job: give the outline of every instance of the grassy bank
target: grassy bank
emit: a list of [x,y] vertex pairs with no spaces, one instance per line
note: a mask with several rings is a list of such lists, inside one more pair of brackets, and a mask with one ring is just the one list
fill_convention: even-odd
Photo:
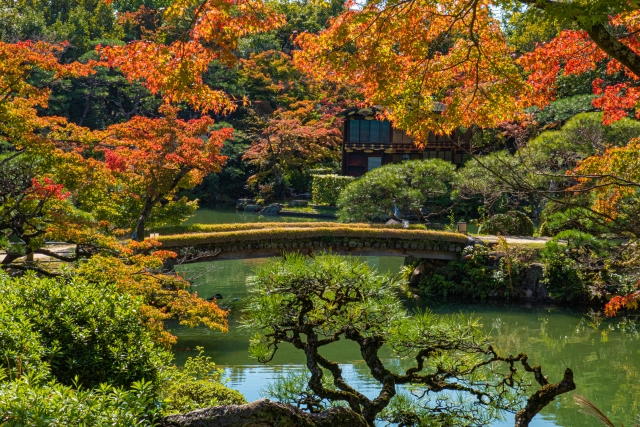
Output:
[[197,225],[189,226],[181,233],[162,235],[157,239],[167,248],[202,245],[218,243],[257,241],[292,240],[296,241],[323,238],[341,238],[411,240],[461,244],[465,245],[468,239],[465,235],[448,232],[426,230],[414,227],[409,229],[368,224],[309,223],[259,223],[257,224],[241,224]]

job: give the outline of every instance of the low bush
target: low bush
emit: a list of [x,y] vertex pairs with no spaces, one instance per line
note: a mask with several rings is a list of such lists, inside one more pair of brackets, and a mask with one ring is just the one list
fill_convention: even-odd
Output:
[[157,402],[153,383],[144,381],[134,382],[129,390],[104,384],[94,389],[79,389],[27,375],[13,381],[3,381],[0,376],[0,425],[5,427],[44,426],[84,427],[143,427],[155,425],[154,421],[157,414]]
[[566,302],[584,300],[588,299],[587,284],[580,270],[579,263],[567,254],[567,249],[555,242],[548,242],[542,254],[542,258],[544,266],[544,277],[542,281],[551,297],[562,302]]
[[529,217],[525,214],[519,211],[510,211],[506,213],[495,215],[486,220],[480,225],[479,234],[507,235],[516,236],[533,236],[535,231],[535,226]]
[[499,251],[492,254],[490,248],[484,245],[470,246],[464,249],[461,261],[451,261],[431,274],[426,275],[419,285],[421,289],[427,296],[448,299],[478,300],[483,301],[490,298],[509,299],[518,297],[518,287],[530,259],[530,252],[521,248],[508,246],[504,240],[496,247]]
[[589,234],[574,230],[566,230],[547,243],[541,253],[541,258],[544,265],[544,276],[543,283],[552,297],[557,300],[563,302],[587,301],[596,298],[601,298],[609,294],[619,294],[629,285],[619,280],[624,277],[616,274],[616,257],[611,253],[612,243],[595,237]]
[[210,357],[204,356],[202,347],[196,347],[200,354],[195,357],[189,357],[182,368],[173,366],[164,370],[164,380],[161,390],[161,398],[164,403],[163,414],[183,413],[204,407],[232,404],[243,404],[247,402],[242,394],[225,386],[222,382],[223,371],[217,367]]
[[328,175],[313,175],[312,188],[312,199],[315,204],[326,204],[331,206],[335,206],[342,191],[347,185],[354,181],[355,177],[346,176],[342,176],[335,174],[330,174]]
[[52,376],[60,383],[70,385],[75,382],[80,385],[92,387],[105,382],[118,386],[128,386],[139,380],[155,380],[160,367],[170,360],[170,355],[155,346],[148,331],[140,321],[140,301],[127,295],[119,294],[112,285],[92,284],[80,279],[60,279],[38,278],[32,275],[13,279],[4,274],[0,275],[0,350],[0,367],[9,368],[9,374],[15,373],[19,365],[30,365],[42,369],[48,367]]

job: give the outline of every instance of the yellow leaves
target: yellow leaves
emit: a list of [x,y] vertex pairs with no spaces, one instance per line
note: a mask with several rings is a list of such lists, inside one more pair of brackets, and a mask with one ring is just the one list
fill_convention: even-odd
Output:
[[612,147],[606,150],[604,154],[586,158],[575,168],[566,174],[577,178],[579,184],[572,188],[577,191],[592,191],[595,196],[593,207],[596,211],[604,214],[613,219],[617,217],[619,209],[619,204],[628,198],[635,198],[637,185],[640,181],[640,139],[635,138],[625,147]]
[[176,0],[168,7],[166,9],[163,15],[163,19],[169,20],[177,18],[182,18],[186,14],[188,10],[192,9],[196,3],[195,1],[191,0]]

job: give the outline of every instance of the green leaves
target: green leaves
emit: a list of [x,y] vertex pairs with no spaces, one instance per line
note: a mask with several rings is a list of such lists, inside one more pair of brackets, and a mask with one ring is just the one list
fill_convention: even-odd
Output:
[[337,205],[340,209],[337,215],[340,221],[345,222],[370,221],[374,219],[385,219],[391,216],[396,205],[402,213],[413,213],[421,217],[422,208],[431,203],[431,209],[438,211],[443,209],[447,205],[450,188],[449,183],[453,180],[455,168],[450,162],[438,159],[416,160],[395,164],[386,165],[371,171],[346,187],[341,193]]
[[254,333],[251,345],[252,353],[262,361],[268,360],[274,352],[278,342],[291,340],[287,337],[296,326],[301,327],[307,322],[321,336],[330,340],[344,333],[347,328],[358,328],[366,335],[384,333],[388,325],[406,315],[395,292],[398,288],[398,283],[389,278],[379,275],[365,263],[354,259],[327,254],[311,257],[293,254],[282,260],[268,262],[256,269],[255,276],[248,282],[250,295],[248,304],[244,312],[243,325]]
[[[128,385],[143,378],[150,380],[156,378],[159,367],[168,361],[168,354],[156,347],[151,340],[150,333],[139,321],[140,302],[134,298],[116,293],[114,286],[90,284],[80,279],[41,279],[30,275],[23,278],[11,279],[1,273],[0,278],[0,317],[8,321],[0,323],[0,350],[10,357],[10,372],[16,372],[16,364],[22,363],[24,369],[50,366],[51,375],[62,383],[69,385],[76,381],[85,386],[95,386],[103,382],[119,385]],[[3,359],[0,366],[7,367]]]

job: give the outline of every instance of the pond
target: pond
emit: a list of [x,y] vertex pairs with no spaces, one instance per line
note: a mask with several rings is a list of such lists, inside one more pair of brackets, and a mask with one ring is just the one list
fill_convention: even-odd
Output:
[[[528,353],[530,362],[542,364],[543,372],[554,382],[560,380],[566,366],[574,370],[577,393],[584,395],[598,405],[616,424],[632,425],[640,411],[640,339],[634,322],[621,319],[602,321],[579,312],[551,306],[465,305],[444,304],[413,299],[407,302],[408,306],[428,307],[438,313],[465,312],[480,317],[484,327],[491,335],[499,351],[504,354]],[[223,295],[222,305],[231,309],[229,321],[229,333],[224,334],[203,328],[188,328],[170,324],[171,331],[178,336],[176,359],[178,363],[183,362],[196,346],[202,346],[218,365],[225,368],[229,386],[240,391],[250,401],[262,397],[260,392],[269,382],[291,371],[300,371],[304,362],[302,354],[291,347],[282,347],[269,365],[262,365],[248,355],[249,335],[238,327],[238,315],[248,291],[245,282],[254,267],[265,260],[239,260],[197,264],[186,266],[188,275],[195,277],[196,289],[200,296],[208,297],[218,293]],[[365,394],[375,395],[378,391],[377,384],[369,378],[365,364],[359,361],[359,353],[356,347],[345,341],[340,341],[322,353],[327,357],[341,363],[349,381]],[[579,412],[570,394],[562,396],[534,419],[531,426],[594,427],[601,426],[597,421]],[[364,259],[382,272],[396,273],[402,264],[402,257],[368,257]],[[494,427],[513,426],[509,419],[504,422],[496,423]],[[209,211],[207,218],[216,217],[217,213]]]

